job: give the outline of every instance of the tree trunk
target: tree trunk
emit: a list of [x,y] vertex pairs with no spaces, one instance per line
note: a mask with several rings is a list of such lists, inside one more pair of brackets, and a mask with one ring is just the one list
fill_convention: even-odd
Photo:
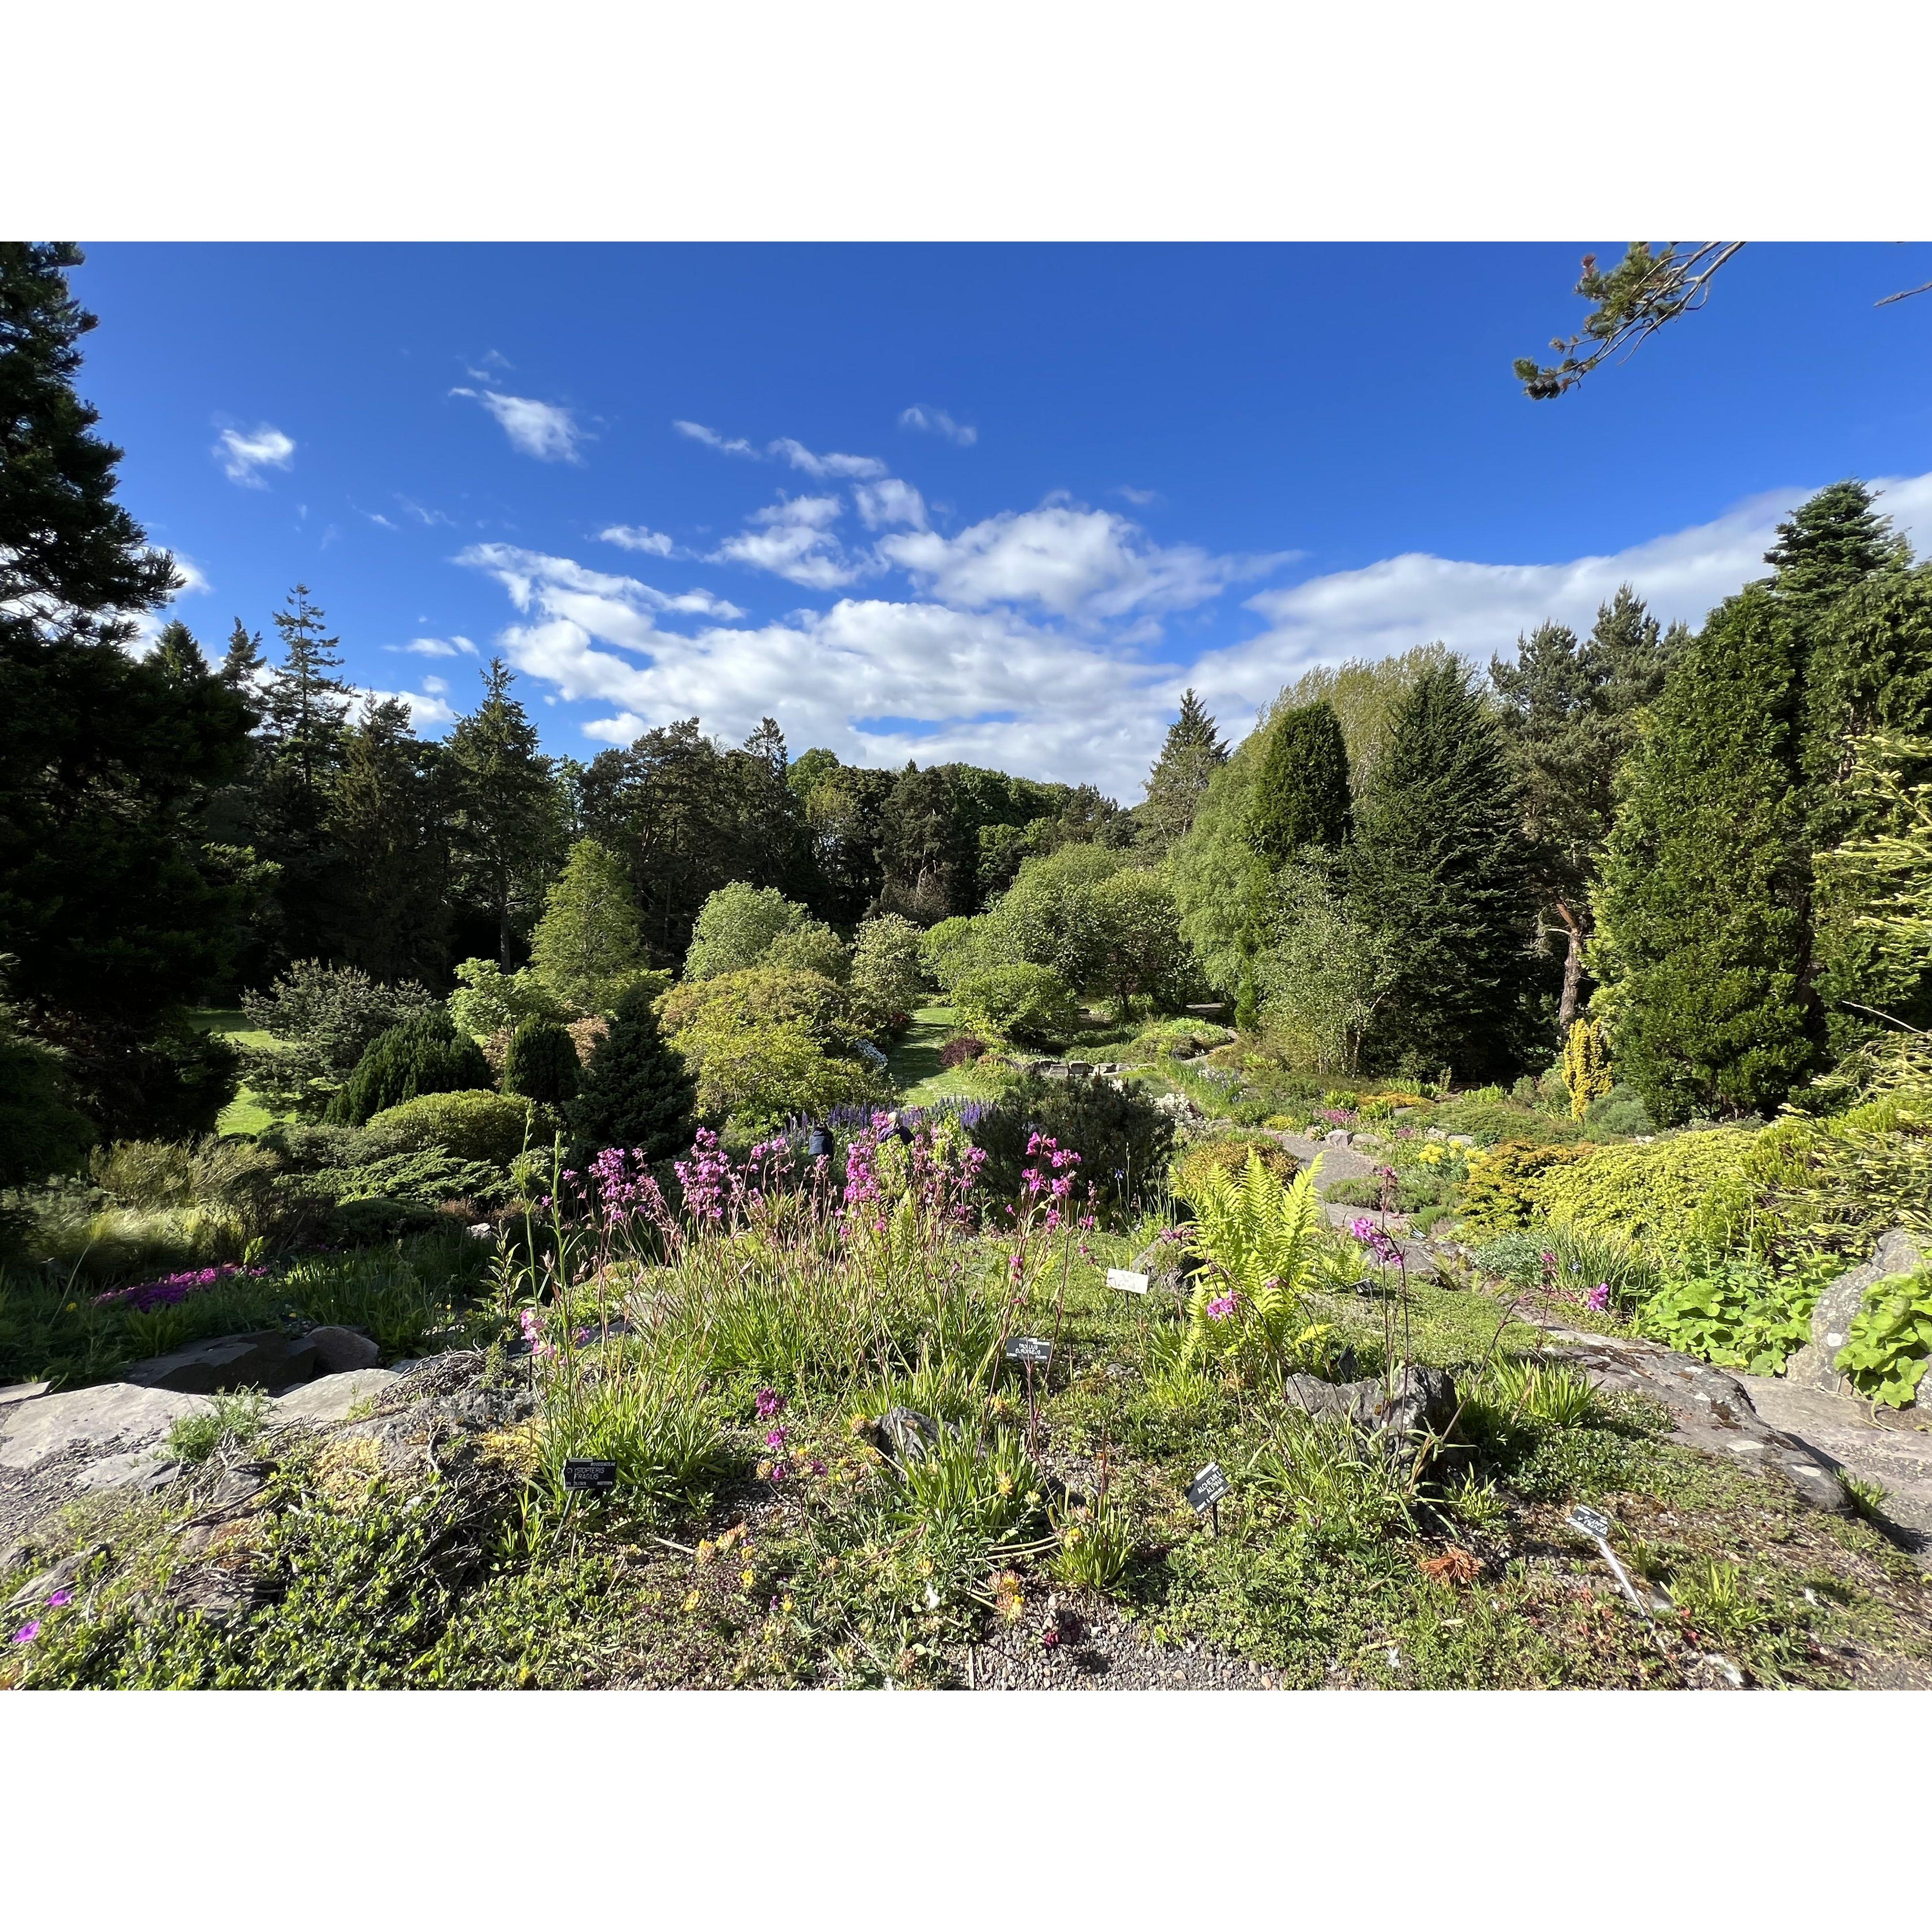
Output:
[[1582,962],[1583,934],[1578,920],[1561,900],[1555,902],[1555,908],[1564,924],[1568,944],[1558,1016],[1560,1030],[1566,1038],[1577,1016]]

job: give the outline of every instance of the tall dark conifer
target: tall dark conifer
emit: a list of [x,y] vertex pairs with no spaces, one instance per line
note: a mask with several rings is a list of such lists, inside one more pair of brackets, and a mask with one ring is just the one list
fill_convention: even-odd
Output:
[[1179,715],[1168,729],[1162,748],[1146,781],[1146,797],[1138,814],[1139,843],[1154,856],[1163,856],[1190,829],[1197,808],[1214,776],[1228,758],[1228,747],[1219,735],[1216,723],[1191,687],[1184,692]]
[[1358,802],[1347,865],[1350,896],[1358,910],[1386,934],[1400,968],[1379,1014],[1370,1051],[1380,1062],[1422,1075],[1446,1065],[1459,1076],[1486,1076],[1509,1070],[1521,1048],[1523,1001],[1531,984],[1529,878],[1519,804],[1500,730],[1462,664],[1453,660],[1426,670],[1394,710],[1386,745]]
[[1270,726],[1250,808],[1248,837],[1257,854],[1271,870],[1312,846],[1338,852],[1348,836],[1352,813],[1347,750],[1338,719],[1330,704],[1321,701],[1281,712]]

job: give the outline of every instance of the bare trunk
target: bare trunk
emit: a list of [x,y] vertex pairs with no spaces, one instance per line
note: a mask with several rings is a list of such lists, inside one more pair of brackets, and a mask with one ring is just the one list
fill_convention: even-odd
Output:
[[1577,1016],[1582,962],[1583,934],[1578,920],[1560,899],[1554,908],[1564,925],[1568,944],[1558,1016],[1560,1030],[1566,1037]]

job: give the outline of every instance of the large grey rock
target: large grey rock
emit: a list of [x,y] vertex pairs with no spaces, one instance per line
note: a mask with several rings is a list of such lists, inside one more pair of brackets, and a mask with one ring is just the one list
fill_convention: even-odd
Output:
[[137,1386],[190,1394],[208,1394],[247,1387],[277,1390],[310,1380],[318,1367],[318,1352],[308,1337],[295,1338],[278,1328],[205,1340],[136,1364],[127,1372],[126,1381]]
[[880,1421],[878,1430],[886,1448],[901,1463],[922,1460],[940,1443],[940,1426],[932,1418],[902,1406],[894,1406]]
[[178,1419],[209,1409],[206,1397],[118,1382],[50,1395],[0,1411],[0,1468],[28,1469],[50,1457],[72,1451],[143,1447],[160,1440]]
[[1882,1236],[1870,1260],[1842,1274],[1824,1288],[1814,1310],[1810,1342],[1788,1360],[1784,1378],[1796,1385],[1828,1394],[1851,1393],[1851,1384],[1835,1370],[1835,1358],[1848,1339],[1850,1329],[1873,1284],[1889,1276],[1914,1272],[1929,1264],[1926,1254],[1906,1229],[1894,1228]]
[[393,1370],[367,1366],[343,1373],[326,1376],[272,1402],[264,1419],[268,1426],[277,1427],[298,1422],[316,1424],[343,1421],[356,1407],[376,1397],[400,1378]]
[[88,1492],[132,1487],[148,1490],[163,1486],[180,1467],[164,1448],[152,1448],[125,1452],[90,1462],[75,1475],[73,1486],[76,1490]]
[[304,1339],[316,1354],[316,1373],[321,1377],[332,1377],[350,1372],[374,1368],[380,1359],[380,1347],[372,1338],[356,1330],[338,1326],[322,1326],[310,1330]]
[[1329,1383],[1308,1376],[1290,1376],[1283,1379],[1286,1401],[1311,1414],[1340,1415],[1372,1434],[1388,1434],[1399,1438],[1425,1432],[1445,1431],[1456,1413],[1457,1401],[1454,1379],[1443,1370],[1413,1364],[1396,1375],[1392,1386],[1381,1377],[1346,1383]]
[[1136,1257],[1131,1264],[1132,1270],[1148,1275],[1150,1287],[1164,1287],[1180,1292],[1200,1269],[1200,1261],[1180,1242],[1156,1240]]
[[51,1384],[44,1380],[34,1382],[18,1384],[0,1388],[0,1408],[14,1403],[32,1400],[47,1393]]
[[1578,1364],[1598,1388],[1639,1394],[1661,1404],[1670,1412],[1674,1425],[1672,1439],[1780,1473],[1807,1504],[1834,1514],[1853,1514],[1835,1457],[1764,1420],[1737,1377],[1707,1364],[1646,1340],[1594,1335],[1561,1326],[1532,1312],[1527,1314],[1563,1346],[1559,1354]]

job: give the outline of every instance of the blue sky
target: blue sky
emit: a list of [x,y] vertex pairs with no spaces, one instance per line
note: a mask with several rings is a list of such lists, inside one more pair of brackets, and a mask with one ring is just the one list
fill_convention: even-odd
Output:
[[123,500],[192,570],[176,609],[214,652],[237,614],[272,638],[269,614],[298,580],[325,608],[358,684],[410,694],[426,732],[472,702],[482,658],[508,656],[550,749],[584,755],[693,712],[732,739],[771,712],[797,752],[820,742],[860,763],[963,758],[1046,777],[1096,780],[1130,802],[1184,686],[1196,683],[1232,731],[1306,665],[1442,638],[1481,662],[1546,614],[1583,622],[1620,580],[1632,580],[1661,616],[1693,620],[1759,566],[1770,525],[1801,494],[1848,473],[1892,480],[1887,506],[1932,548],[1932,296],[1875,310],[1876,297],[1932,276],[1932,248],[1754,246],[1725,271],[1708,308],[1556,403],[1528,403],[1508,365],[1576,322],[1578,244],[1499,246],[257,246],[97,245],[75,281],[102,325],[88,340],[81,386],[124,450]]

